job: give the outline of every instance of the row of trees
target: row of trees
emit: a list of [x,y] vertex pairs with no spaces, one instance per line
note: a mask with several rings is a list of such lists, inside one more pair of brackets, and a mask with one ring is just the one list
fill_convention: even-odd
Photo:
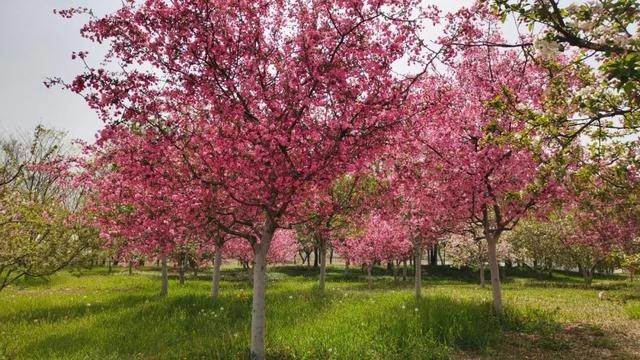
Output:
[[[509,230],[539,221],[563,224],[559,241],[574,250],[577,246],[632,253],[637,230],[637,144],[627,138],[637,130],[638,33],[628,29],[637,25],[637,3],[607,1],[561,8],[556,0],[482,2],[443,17],[435,7],[411,0],[352,1],[146,1],[142,3],[130,0],[117,12],[98,18],[88,9],[60,10],[61,16],[91,15],[81,34],[90,40],[107,44],[110,50],[99,66],[91,65],[86,51],[73,54],[87,69],[70,83],[54,78],[50,82],[82,95],[106,123],[95,144],[85,146],[83,158],[68,167],[75,188],[87,189],[83,221],[100,230],[101,238],[122,257],[159,256],[166,282],[167,257],[185,250],[214,253],[213,296],[218,294],[219,269],[226,246],[247,254],[253,273],[251,357],[264,359],[266,265],[279,237],[312,239],[319,246],[321,290],[325,284],[326,252],[330,244],[350,263],[363,264],[369,271],[374,262],[403,262],[411,253],[419,265],[424,250],[452,233],[486,245],[495,313],[502,314],[498,247]],[[499,33],[501,15],[513,13],[524,23],[544,25],[542,34],[530,33],[510,44]],[[445,29],[433,45],[420,36],[441,22]],[[420,266],[416,266],[416,297],[420,297]],[[3,172],[3,182],[15,182],[12,169]],[[596,54],[597,69],[585,61]],[[398,72],[398,63],[406,63],[408,71]],[[582,262],[587,277],[593,268]]]

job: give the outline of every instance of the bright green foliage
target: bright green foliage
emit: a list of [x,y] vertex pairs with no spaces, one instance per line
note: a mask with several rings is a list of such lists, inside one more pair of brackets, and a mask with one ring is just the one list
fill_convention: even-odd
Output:
[[586,285],[590,286],[593,278],[593,273],[598,266],[607,266],[608,254],[596,245],[591,246],[588,244],[574,243],[569,240],[570,234],[575,231],[574,225],[570,217],[561,217],[553,213],[547,221],[538,221],[530,219],[519,223],[512,231],[506,234],[507,240],[511,244],[518,259],[532,265],[535,270],[545,270],[551,275],[554,269],[565,268],[578,268],[581,272],[585,281]]
[[[535,25],[542,25],[543,32],[535,40],[534,47],[536,56],[542,61],[554,58],[560,53],[575,49],[582,53],[575,59],[580,62],[597,63],[594,73],[595,77],[590,85],[577,94],[580,104],[580,114],[588,117],[577,120],[579,126],[590,126],[612,130],[620,125],[635,132],[640,128],[640,45],[640,3],[636,0],[614,0],[561,2],[557,0],[493,0],[494,8],[502,14],[505,20],[508,13],[513,13],[532,30]],[[614,115],[622,117],[622,121],[618,119],[613,120]]]
[[96,237],[93,231],[72,217],[81,209],[81,197],[77,190],[64,188],[61,183],[65,175],[60,163],[64,158],[63,139],[65,134],[38,126],[32,139],[21,141],[13,139],[2,139],[0,153],[0,225],[0,290],[23,276],[34,277],[48,275],[68,265],[86,252],[94,243]]
[[622,264],[621,264],[623,268],[627,270],[629,272],[632,279],[638,274],[640,274],[640,252],[628,255],[623,256]]

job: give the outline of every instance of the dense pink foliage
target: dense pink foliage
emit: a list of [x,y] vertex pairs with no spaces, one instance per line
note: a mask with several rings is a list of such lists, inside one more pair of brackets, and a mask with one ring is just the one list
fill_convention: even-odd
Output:
[[[312,2],[271,2],[201,1],[179,2],[149,1],[139,5],[130,0],[115,14],[92,20],[83,29],[83,35],[94,41],[109,41],[112,47],[106,61],[118,61],[126,70],[117,72],[91,68],[69,85],[70,89],[84,95],[90,105],[101,113],[108,126],[101,133],[98,144],[104,147],[124,136],[119,124],[125,123],[156,130],[163,138],[140,145],[161,157],[180,149],[173,166],[183,180],[214,188],[225,199],[213,221],[236,235],[258,242],[267,220],[294,220],[296,206],[304,201],[311,187],[326,186],[336,175],[366,162],[380,150],[378,143],[403,117],[402,104],[411,79],[402,81],[391,72],[391,64],[417,45],[414,38],[415,27],[401,25],[403,18],[412,16],[417,4],[409,1],[376,3]],[[137,163],[131,161],[132,172],[143,161],[140,155]]]
[[410,255],[411,249],[411,245],[407,232],[400,222],[392,218],[388,218],[375,214],[370,217],[365,230],[361,236],[353,236],[340,241],[334,241],[333,245],[335,249],[344,259],[348,259],[350,263],[366,266],[372,266],[378,263],[407,259]]
[[[277,230],[274,235],[271,245],[267,254],[267,262],[272,264],[277,263],[287,263],[293,260],[298,248],[295,236],[295,232],[291,230]],[[244,265],[248,266],[253,262],[254,254],[250,244],[245,239],[239,238],[232,238],[226,242],[222,248],[223,257],[240,261]]]

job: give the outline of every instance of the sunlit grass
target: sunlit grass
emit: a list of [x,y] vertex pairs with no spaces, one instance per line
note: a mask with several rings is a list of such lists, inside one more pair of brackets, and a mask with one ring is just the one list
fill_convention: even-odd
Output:
[[[556,336],[565,324],[580,323],[607,329],[611,326],[634,326],[640,310],[637,300],[638,289],[622,279],[611,278],[596,281],[596,289],[554,286],[531,281],[525,277],[518,277],[506,282],[504,288],[505,301],[508,305],[506,317],[498,318],[492,315],[490,288],[482,289],[474,283],[473,273],[457,274],[451,270],[425,271],[424,299],[416,304],[412,294],[412,279],[397,283],[382,269],[377,269],[373,290],[367,290],[362,273],[353,269],[346,278],[340,267],[330,268],[328,288],[324,295],[318,292],[315,277],[303,267],[275,267],[269,275],[267,307],[267,355],[274,359],[442,359],[481,355],[491,358],[505,349],[505,334],[522,334],[535,337],[537,346],[547,346],[546,351],[566,351],[567,347]],[[122,270],[108,276],[104,270],[86,271],[79,276],[63,272],[46,281],[25,282],[0,293],[0,359],[245,359],[248,352],[251,299],[251,288],[239,268],[227,268],[224,273],[220,299],[214,302],[208,297],[210,284],[207,273],[182,285],[171,279],[169,297],[159,297],[159,278],[154,271],[141,271],[130,277]],[[598,285],[609,286],[609,301],[598,300]],[[572,283],[573,278],[567,279],[554,281]]]

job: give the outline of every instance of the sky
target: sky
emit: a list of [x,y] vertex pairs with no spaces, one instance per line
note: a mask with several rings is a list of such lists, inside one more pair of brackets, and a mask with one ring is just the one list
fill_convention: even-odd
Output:
[[[65,19],[52,13],[54,9],[63,9],[79,6],[91,8],[97,16],[112,12],[121,6],[121,0],[0,0],[0,137],[19,136],[28,135],[37,124],[65,131],[71,139],[80,139],[91,142],[95,139],[96,132],[102,127],[102,123],[79,95],[57,88],[47,89],[42,82],[48,77],[60,77],[68,81],[83,71],[81,62],[71,60],[71,52],[80,50],[89,51],[89,63],[98,63],[106,49],[81,38],[79,31],[86,18]],[[427,2],[435,4],[445,11],[450,11],[471,3],[471,0],[439,0]]]

